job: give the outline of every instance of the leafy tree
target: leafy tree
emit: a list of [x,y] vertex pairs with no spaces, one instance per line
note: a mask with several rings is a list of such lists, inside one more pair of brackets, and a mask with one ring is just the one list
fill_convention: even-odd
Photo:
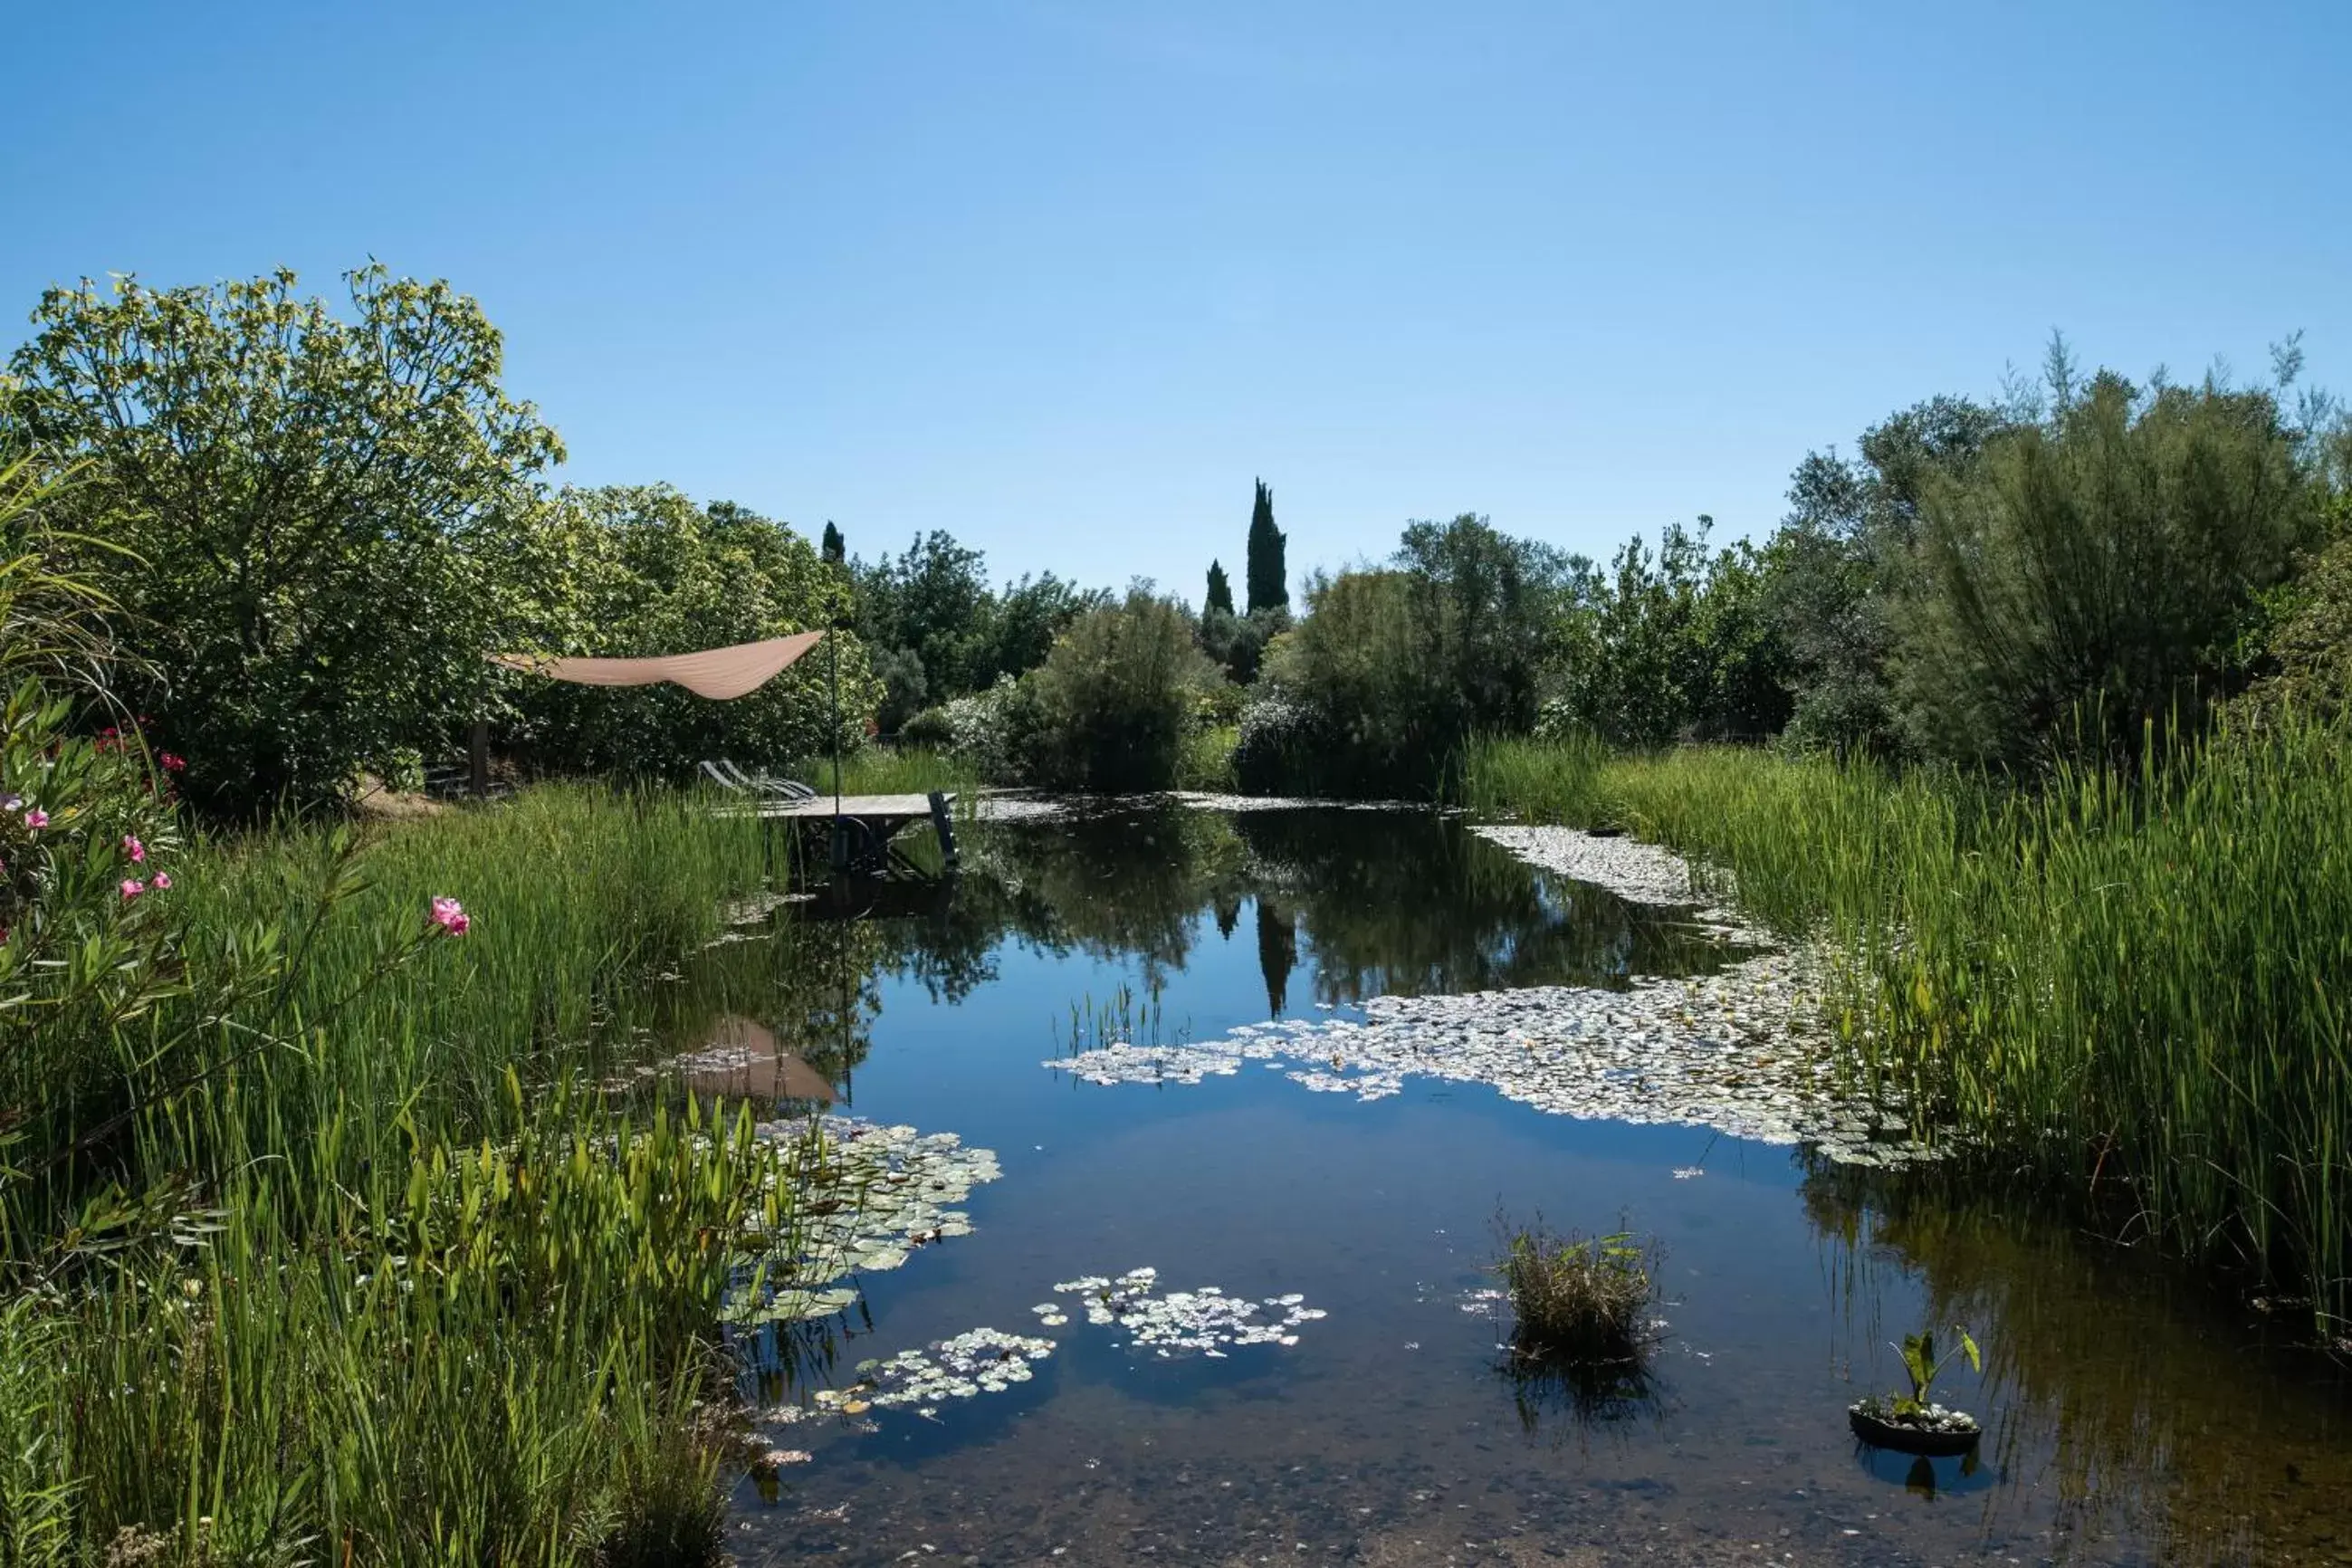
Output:
[[846,563],[845,543],[845,535],[830,519],[825,524],[823,535],[821,553],[823,560],[831,564],[841,565]]
[[359,765],[385,766],[398,747],[447,743],[482,710],[490,680],[482,655],[542,631],[564,589],[535,476],[563,455],[554,433],[500,387],[501,339],[472,299],[372,266],[348,274],[349,317],[298,294],[291,270],[208,287],[153,290],[133,279],[48,289],[33,317],[37,333],[13,354],[8,418],[28,441],[86,466],[80,483],[57,503],[67,525],[100,542],[78,564],[122,607],[121,634],[149,676],[127,671],[126,698],[158,719],[157,742],[186,758],[189,795],[216,811],[249,812],[281,800],[313,803],[339,796]]
[[[614,657],[648,657],[753,641],[831,625],[844,607],[845,586],[803,538],[745,508],[723,500],[703,509],[666,485],[568,490],[560,499],[574,558],[582,563],[582,630],[566,644],[541,651]],[[833,660],[837,653],[844,743],[852,745],[882,694],[861,642],[845,635],[836,649],[819,648],[755,692],[729,701],[710,701],[667,683],[642,688],[585,688],[519,674],[510,680],[531,757],[541,766],[571,771],[686,774],[703,758],[723,756],[772,764],[830,750]]]
[[973,674],[987,664],[987,625],[992,602],[982,552],[959,543],[950,534],[936,531],[919,534],[902,555],[856,569],[857,611],[861,634],[875,645],[909,650],[919,658],[930,694],[935,700],[974,689]]
[[2080,384],[2053,377],[2053,405],[2043,420],[2001,433],[1965,474],[1929,484],[1924,490],[1895,671],[1906,722],[1925,752],[1976,763],[2018,764],[2076,736],[2110,752],[2133,751],[2147,722],[2197,719],[2208,703],[2244,683],[2246,634],[2320,524],[2320,496],[2271,392],[2158,385],[2144,391],[2107,371]]
[[1424,643],[1423,662],[1435,672],[1435,684],[1426,696],[1438,732],[1456,740],[1479,731],[1524,732],[1537,717],[1539,682],[1574,559],[1539,542],[1512,538],[1494,529],[1486,518],[1465,513],[1444,524],[1423,521],[1408,524],[1394,559],[1404,571],[1414,605],[1414,623]]
[[1789,716],[1785,650],[1767,600],[1773,563],[1743,542],[1714,555],[1706,548],[1712,520],[1702,515],[1695,531],[1670,524],[1662,533],[1654,559],[1638,534],[1618,552],[1608,577],[1580,570],[1564,629],[1559,694],[1545,710],[1547,728],[1584,730],[1622,746],[1654,747],[1682,739],[1762,739],[1778,731]]
[[1020,676],[1044,664],[1057,639],[1080,616],[1108,606],[1113,601],[1107,590],[1082,590],[1073,583],[1046,573],[1012,582],[994,596],[981,644],[983,651],[969,673],[976,689],[982,689],[1007,676]]
[[1239,616],[1229,611],[1211,611],[1203,615],[1197,628],[1197,638],[1203,653],[1224,670],[1230,681],[1245,685],[1256,679],[1267,644],[1289,626],[1287,611],[1267,611]]
[[1287,609],[1289,602],[1285,558],[1286,537],[1276,527],[1270,489],[1263,480],[1257,480],[1246,550],[1246,592],[1248,611],[1254,613],[1265,610]]
[[1229,579],[1220,563],[1213,559],[1208,570],[1206,591],[1203,605],[1204,616],[1221,614],[1230,616],[1235,613]]
[[1220,679],[1193,646],[1192,629],[1181,605],[1137,587],[1118,605],[1092,610],[1076,620],[1030,679],[1034,706],[1033,772],[1043,783],[1115,792],[1171,787],[1197,693]]
[[875,650],[876,667],[888,688],[878,721],[893,731],[927,702],[941,702],[990,688],[1001,676],[1022,674],[1044,662],[1056,637],[1079,616],[1109,602],[1103,593],[1085,591],[1050,573],[1020,578],[999,593],[989,587],[983,555],[940,531],[920,534],[900,557],[852,565],[859,634]]
[[1905,743],[1889,672],[1899,618],[1899,584],[1917,531],[1921,499],[1928,486],[1969,470],[1988,441],[2011,424],[2011,415],[1963,398],[1939,396],[1897,413],[1864,433],[1854,460],[1832,453],[1810,453],[1791,477],[1790,510],[1766,552],[1772,566],[1765,590],[1767,609],[1786,647],[1793,704],[1788,734],[1800,744],[1891,755]]
[[1548,546],[1503,535],[1482,518],[1465,513],[1448,522],[1409,524],[1391,567],[1309,580],[1308,612],[1295,630],[1271,643],[1257,697],[1244,712],[1235,767],[1246,787],[1339,793],[1434,790],[1464,742],[1477,732],[1526,730],[1532,724],[1551,637],[1576,563]]

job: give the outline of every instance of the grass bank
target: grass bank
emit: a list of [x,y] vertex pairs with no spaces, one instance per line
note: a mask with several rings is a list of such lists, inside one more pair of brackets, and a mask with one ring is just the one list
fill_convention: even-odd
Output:
[[1465,760],[1462,801],[1481,815],[1628,827],[1713,868],[1753,916],[1791,934],[1822,936],[1837,967],[1833,1026],[1859,1068],[1961,1131],[2001,1164],[2103,1204],[2125,1198],[2124,1233],[2200,1259],[2228,1259],[2308,1296],[2324,1333],[2344,1335],[2352,1306],[2352,742],[2338,730],[2293,723],[2255,737],[2228,736],[2142,772],[2068,769],[2030,792],[1964,780],[1718,747],[1622,758],[1590,746],[1493,742]]
[[[727,1386],[714,1327],[721,1296],[749,1259],[789,1240],[803,1149],[754,1138],[747,1117],[618,1102],[595,1090],[656,977],[719,928],[722,899],[757,888],[771,869],[761,824],[711,816],[685,796],[549,786],[499,807],[407,823],[353,847],[322,828],[188,847],[172,862],[176,942],[191,977],[241,965],[267,977],[212,1012],[194,981],[120,1026],[110,1047],[135,1062],[142,1042],[169,1040],[194,1075],[134,1100],[121,1138],[55,1165],[20,1158],[6,1184],[15,1289],[0,1304],[0,1555],[5,1563],[700,1563],[719,1551]],[[460,900],[468,921],[462,937],[427,930],[434,898]]]

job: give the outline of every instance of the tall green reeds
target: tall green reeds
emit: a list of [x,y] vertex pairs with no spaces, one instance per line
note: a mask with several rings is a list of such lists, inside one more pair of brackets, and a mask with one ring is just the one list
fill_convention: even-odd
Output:
[[[689,1100],[677,1115],[598,1089],[637,1043],[656,980],[720,927],[722,902],[782,872],[770,826],[680,796],[550,786],[499,807],[407,823],[352,846],[340,830],[294,828],[186,849],[172,860],[176,942],[191,976],[268,957],[274,985],[229,991],[226,1010],[190,1020],[194,990],[125,1021],[119,1050],[136,1061],[142,1030],[209,1059],[173,1092],[138,1099],[128,1139],[108,1163],[7,1186],[18,1293],[1,1300],[0,1563],[320,1562],[374,1564],[705,1563],[719,1553],[730,1384],[717,1347],[721,1299],[762,1257],[793,1255],[793,1205],[813,1145],[771,1140]],[[461,900],[468,931],[420,942],[436,897]]]
[[1465,768],[1475,807],[1623,825],[1693,856],[1755,916],[1790,933],[1823,937],[1835,977],[1832,1022],[1858,1068],[1906,1093],[1923,1121],[1958,1126],[1967,1142],[2090,1197],[2126,1200],[2123,1227],[2193,1258],[2230,1259],[2307,1291],[2327,1331],[2343,1334],[2352,1303],[2352,741],[2340,729],[2291,721],[2187,748],[2150,747],[2140,768],[2072,767],[2029,789],[1920,773],[1894,777],[1868,764],[1705,747],[1596,763],[1588,749],[1488,746]]

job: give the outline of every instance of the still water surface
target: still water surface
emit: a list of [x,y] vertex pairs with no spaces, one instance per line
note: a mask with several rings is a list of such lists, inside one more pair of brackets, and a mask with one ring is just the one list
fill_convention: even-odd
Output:
[[[835,1371],[984,1325],[1030,1335],[1055,1282],[1155,1266],[1164,1285],[1265,1298],[1295,1291],[1328,1313],[1294,1344],[1163,1362],[1076,1318],[1031,1382],[941,1407],[789,1428],[814,1458],[736,1493],[740,1562],[1215,1563],[2352,1563],[2352,1398],[2326,1365],[2265,1343],[2264,1323],[2171,1273],[2002,1206],[1691,1130],[1550,1116],[1476,1086],[1408,1079],[1401,1096],[1365,1104],[1260,1071],[1171,1087],[1079,1085],[1040,1062],[1104,1038],[1200,1039],[1273,1017],[1335,1016],[1378,994],[1456,993],[1701,972],[1727,956],[1685,917],[1531,869],[1447,818],[1320,807],[1234,813],[1124,805],[982,828],[957,884],[845,921],[793,910],[772,942],[714,950],[688,993],[772,1033],[832,1082],[836,1109],[995,1150],[1003,1172],[965,1204],[977,1227],[865,1280],[864,1306],[829,1325]],[[1657,1401],[1595,1422],[1525,1394],[1497,1372],[1497,1322],[1464,1303],[1487,1285],[1498,1210],[1589,1231],[1627,1225],[1664,1242],[1666,1306]],[[1988,1424],[1978,1460],[1923,1463],[1856,1447],[1843,1407],[1902,1375],[1887,1341],[1922,1324],[1969,1323],[1988,1352],[1981,1378],[1958,1364],[1940,1391]]]

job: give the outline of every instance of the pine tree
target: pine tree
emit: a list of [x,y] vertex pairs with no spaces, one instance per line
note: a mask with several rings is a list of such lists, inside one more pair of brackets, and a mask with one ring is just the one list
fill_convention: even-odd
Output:
[[1285,555],[1286,536],[1275,526],[1270,488],[1261,479],[1256,482],[1255,496],[1247,544],[1246,576],[1247,607],[1250,612],[1288,607]]
[[845,542],[844,535],[835,523],[828,520],[824,529],[822,541],[822,557],[827,563],[840,564],[845,563]]
[[1229,616],[1234,614],[1234,603],[1229,580],[1220,563],[1213,560],[1208,571],[1204,614],[1223,613]]

